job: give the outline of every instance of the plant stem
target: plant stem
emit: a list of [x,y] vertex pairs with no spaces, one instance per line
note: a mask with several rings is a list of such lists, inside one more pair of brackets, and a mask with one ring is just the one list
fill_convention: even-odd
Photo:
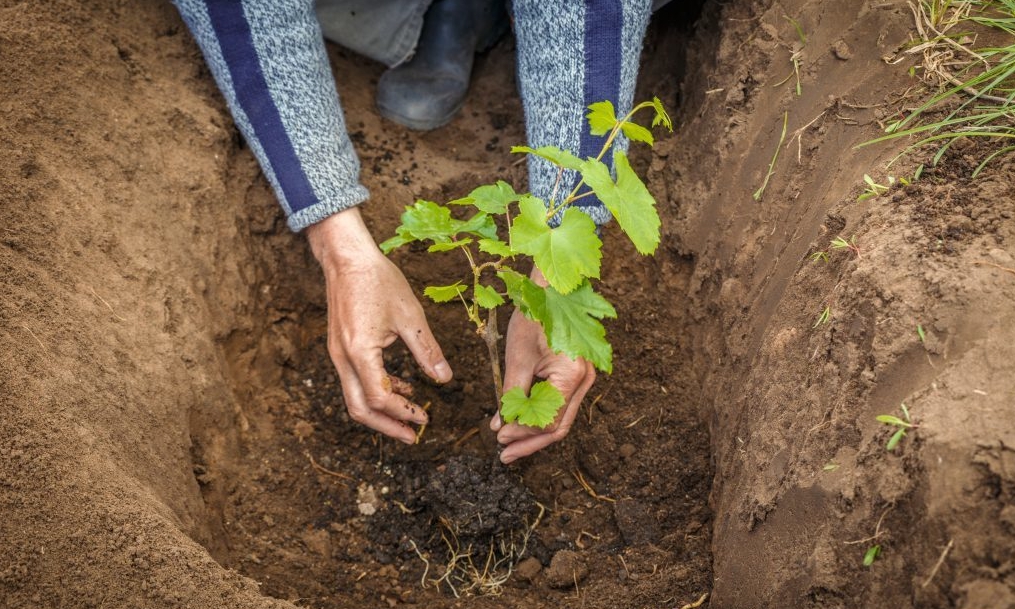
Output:
[[495,393],[499,410],[501,402],[503,387],[502,375],[500,366],[499,347],[498,348],[500,338],[497,321],[497,307],[489,309],[487,321],[481,328],[479,332],[485,343],[488,349],[494,386]]

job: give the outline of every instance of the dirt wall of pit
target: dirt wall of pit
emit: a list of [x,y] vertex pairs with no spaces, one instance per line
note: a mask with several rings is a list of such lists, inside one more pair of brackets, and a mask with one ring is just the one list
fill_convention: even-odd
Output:
[[[899,54],[914,25],[906,2],[824,2],[798,0],[775,3],[739,1],[710,9],[686,83],[679,153],[655,185],[676,206],[668,233],[696,263],[688,307],[702,329],[696,351],[716,466],[712,500],[715,515],[713,607],[1014,607],[1015,417],[1011,415],[1013,335],[1013,187],[1011,162],[1003,160],[975,181],[968,176],[987,152],[963,141],[935,170],[927,153],[912,155],[885,169],[901,144],[855,148],[881,133],[887,119],[897,118],[920,83],[906,74],[916,58]],[[905,402],[918,425],[892,453],[884,449],[891,430],[874,420],[878,414],[901,414]],[[909,177],[925,161],[923,176],[911,185],[858,203],[866,173],[887,184],[887,175]],[[880,544],[881,554],[870,568],[861,565],[866,550]],[[830,247],[836,236],[858,244],[858,252]],[[771,166],[773,174],[762,195],[754,198]],[[791,57],[799,58],[799,94]],[[809,256],[825,251],[827,260]]]
[[[270,199],[248,201],[246,185],[256,181],[257,170],[248,155],[235,155],[239,141],[188,34],[170,3],[0,3],[0,106],[0,177],[0,515],[0,604],[4,607],[137,607],[204,606],[284,607],[292,605],[260,596],[256,583],[219,566],[209,553],[224,544],[192,464],[197,451],[235,452],[245,397],[229,380],[232,368],[255,368],[276,356],[257,352],[257,336],[271,329],[249,325],[256,304],[264,300],[258,267],[272,255],[251,251],[249,233],[271,229],[277,214]],[[215,431],[216,445],[203,444],[191,429]]]

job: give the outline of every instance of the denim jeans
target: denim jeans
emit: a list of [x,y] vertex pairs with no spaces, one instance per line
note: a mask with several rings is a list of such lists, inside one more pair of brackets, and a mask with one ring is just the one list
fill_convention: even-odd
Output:
[[317,0],[316,11],[325,38],[390,67],[394,67],[408,60],[414,53],[423,24],[423,16],[433,0]]

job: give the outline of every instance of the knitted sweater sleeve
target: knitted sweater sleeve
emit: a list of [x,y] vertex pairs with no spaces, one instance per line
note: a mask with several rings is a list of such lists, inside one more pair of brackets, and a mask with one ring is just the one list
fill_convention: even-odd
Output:
[[359,181],[359,162],[345,128],[345,124],[312,0],[173,0],[198,43],[239,128],[252,149],[286,213],[289,227],[296,232],[337,212],[365,201],[369,194]]
[[[513,0],[515,30],[518,41],[518,73],[526,119],[527,137],[531,147],[551,145],[577,153],[580,158],[596,157],[605,141],[605,137],[590,136],[584,116],[590,103],[608,100],[613,104],[619,117],[631,110],[642,44],[653,0]],[[557,168],[541,158],[529,156],[529,186],[532,193],[546,200],[552,193],[557,179]],[[590,196],[581,199],[575,204],[589,214],[598,226],[610,221],[610,213],[597,198]],[[575,171],[565,171],[561,181],[559,192],[570,192],[580,179]],[[626,150],[628,143],[622,136],[616,143],[617,150]],[[603,159],[612,168],[612,154]]]

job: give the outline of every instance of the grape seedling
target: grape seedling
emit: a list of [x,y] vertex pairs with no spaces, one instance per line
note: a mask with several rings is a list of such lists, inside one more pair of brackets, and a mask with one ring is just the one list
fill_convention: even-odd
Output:
[[[655,142],[650,129],[631,120],[641,110],[654,110],[651,128],[661,125],[672,132],[672,122],[658,98],[637,105],[620,119],[610,101],[591,104],[587,117],[591,134],[606,138],[598,156],[584,159],[558,147],[514,147],[511,152],[534,155],[557,167],[557,183],[548,201],[527,193],[518,193],[504,180],[477,187],[468,196],[443,204],[421,200],[405,209],[395,235],[379,246],[386,253],[414,241],[429,243],[428,253],[460,251],[470,264],[471,276],[449,285],[427,287],[423,293],[437,303],[459,301],[489,349],[494,384],[503,420],[541,428],[551,425],[565,401],[559,390],[544,380],[533,385],[528,395],[518,387],[503,393],[500,365],[497,308],[509,302],[542,327],[551,350],[575,358],[584,358],[602,372],[612,372],[612,349],[600,320],[617,317],[614,307],[594,289],[592,281],[600,278],[602,244],[593,220],[573,204],[589,195],[598,197],[641,255],[653,254],[660,243],[660,223],[655,200],[631,166],[626,154],[614,148],[619,135],[651,145]],[[529,261],[550,284],[544,288],[518,269]],[[452,210],[466,208],[466,219],[458,219]],[[603,159],[611,152],[615,176]],[[574,188],[561,190],[561,185],[572,183]]]

